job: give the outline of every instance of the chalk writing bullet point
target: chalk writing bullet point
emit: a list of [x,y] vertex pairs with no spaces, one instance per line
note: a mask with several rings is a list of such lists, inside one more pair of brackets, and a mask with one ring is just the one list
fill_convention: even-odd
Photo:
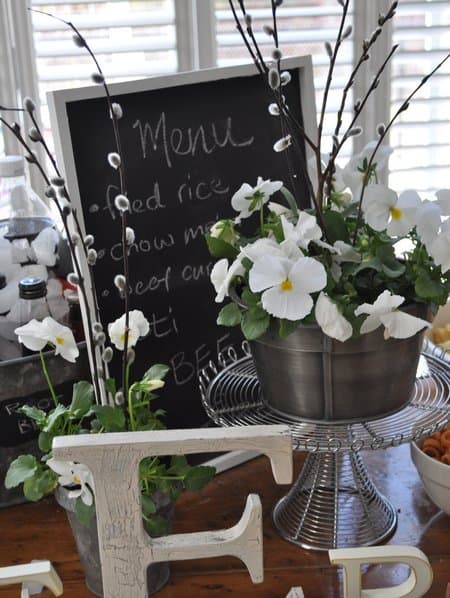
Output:
[[96,204],[92,204],[89,208],[89,212],[91,213],[95,213],[95,212],[99,211],[99,206]]
[[102,297],[108,297],[110,293],[108,289],[106,289],[102,291]]
[[104,258],[104,257],[106,253],[105,249],[100,249],[97,253],[97,259],[101,259]]

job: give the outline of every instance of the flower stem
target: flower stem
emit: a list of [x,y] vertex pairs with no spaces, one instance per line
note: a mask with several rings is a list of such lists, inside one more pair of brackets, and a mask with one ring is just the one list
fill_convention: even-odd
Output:
[[136,421],[135,423],[133,408],[132,396],[133,388],[136,384],[132,384],[127,393],[128,409],[130,420],[130,431],[135,431]]
[[54,388],[52,383],[47,369],[46,364],[42,350],[39,351],[40,356],[41,364],[43,372],[47,382],[55,407],[57,407],[59,404]]

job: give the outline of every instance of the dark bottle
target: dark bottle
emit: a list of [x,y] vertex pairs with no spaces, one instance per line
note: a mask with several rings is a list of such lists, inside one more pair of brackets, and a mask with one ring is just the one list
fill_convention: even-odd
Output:
[[67,300],[69,308],[67,316],[67,325],[72,331],[76,342],[84,341],[84,333],[82,317],[79,299],[77,293],[73,292],[66,295]]
[[[33,319],[40,321],[46,317],[51,315],[49,309],[46,297],[47,293],[47,287],[44,279],[36,277],[27,277],[20,280],[19,285],[18,319],[19,321],[18,326],[24,325]],[[36,354],[22,344],[22,355],[25,356]]]
[[35,277],[27,277],[20,280],[19,285],[19,294],[18,313],[19,325],[23,325],[34,319],[41,321],[46,317],[51,315],[46,298],[47,292],[47,288],[46,281],[41,278]]

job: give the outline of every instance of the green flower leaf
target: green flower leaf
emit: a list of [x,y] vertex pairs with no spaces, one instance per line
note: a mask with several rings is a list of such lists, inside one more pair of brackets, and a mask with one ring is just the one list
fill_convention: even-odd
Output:
[[227,258],[233,260],[238,256],[238,250],[234,246],[227,242],[222,239],[206,235],[206,240],[209,251],[211,255],[215,258]]
[[95,502],[91,505],[87,505],[82,501],[81,497],[78,497],[75,502],[75,513],[79,522],[83,525],[88,525],[92,518],[95,514]]
[[169,366],[162,364],[155,364],[147,370],[143,376],[142,380],[161,380],[165,378],[170,369]]
[[38,465],[36,458],[31,455],[21,455],[11,463],[7,472],[4,483],[6,489],[8,489],[16,487],[32,476],[33,476],[37,469]]
[[114,378],[108,378],[105,382],[105,386],[107,391],[114,397],[117,391],[116,382]]
[[283,319],[280,320],[279,330],[279,334],[281,338],[285,338],[291,334],[298,328],[300,321],[294,321]]
[[222,308],[219,313],[217,319],[217,324],[224,326],[233,326],[237,325],[241,322],[242,314],[240,309],[236,303],[230,303]]
[[169,524],[168,520],[161,516],[157,515],[152,515],[152,516],[144,520],[144,527],[147,533],[152,537],[159,537],[167,535],[169,532]]
[[323,218],[325,225],[328,239],[331,244],[338,240],[341,240],[349,244],[350,240],[348,229],[345,220],[342,214],[334,210],[328,210],[323,213]]
[[40,467],[35,471],[34,475],[26,479],[24,483],[23,490],[25,498],[33,502],[39,501],[42,498],[53,491],[57,485],[57,476],[53,471]]
[[214,467],[208,466],[197,466],[191,468],[187,473],[184,482],[187,489],[193,491],[197,491],[203,488],[214,476],[216,471]]
[[40,430],[46,425],[47,419],[47,414],[42,410],[34,406],[28,405],[24,405],[17,410],[22,413],[34,421]]
[[39,448],[42,452],[46,453],[50,451],[52,447],[52,441],[54,437],[54,435],[47,432],[42,431],[39,435],[38,440],[38,444]]
[[393,247],[389,244],[385,244],[377,248],[376,255],[382,266],[382,270],[385,275],[389,278],[396,278],[404,274],[405,270],[405,265],[398,261],[395,255]]
[[71,416],[77,419],[82,419],[89,411],[94,401],[93,385],[86,381],[81,381],[73,385],[72,401],[69,407],[69,409]]
[[156,506],[154,502],[151,498],[151,497],[145,494],[141,494],[141,506],[143,515],[145,518],[149,518],[152,515],[156,513]]
[[45,432],[54,432],[59,430],[63,428],[64,421],[69,413],[69,409],[60,403],[59,405],[48,414],[47,418],[47,422],[43,430]]
[[92,409],[103,428],[105,432],[118,432],[125,431],[126,422],[124,413],[120,408],[108,405],[94,405]]
[[245,288],[242,293],[241,298],[244,303],[249,306],[257,305],[260,299],[259,296],[253,293],[247,288]]
[[441,282],[433,279],[427,271],[422,271],[417,278],[415,284],[415,291],[418,296],[426,300],[433,301],[440,304],[443,295],[446,300],[448,294]]
[[242,318],[241,327],[244,335],[247,340],[252,340],[257,338],[263,334],[267,329],[270,323],[270,315],[259,306],[255,306],[250,308],[243,314]]
[[183,455],[175,455],[177,456],[172,456],[170,464],[170,468],[168,469],[168,473],[177,476],[183,476],[189,471],[190,467],[185,456]]

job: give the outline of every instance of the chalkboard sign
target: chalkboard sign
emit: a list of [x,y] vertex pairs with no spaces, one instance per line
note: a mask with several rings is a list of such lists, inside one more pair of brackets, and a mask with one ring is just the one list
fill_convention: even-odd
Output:
[[[130,255],[132,309],[142,309],[150,323],[150,334],[137,345],[137,359],[133,367],[133,377],[138,378],[152,362],[168,363],[172,370],[160,406],[167,410],[169,427],[197,427],[208,421],[200,400],[197,372],[228,345],[239,343],[241,339],[238,330],[218,327],[215,322],[219,308],[208,276],[215,260],[209,256],[204,238],[209,225],[221,217],[235,217],[229,199],[244,181],[255,185],[258,176],[289,182],[285,154],[275,154],[271,147],[281,135],[279,120],[268,113],[269,96],[263,82],[251,66],[243,66],[111,85],[111,95],[121,104],[124,113],[120,127],[131,208],[129,223],[135,230],[136,240]],[[72,198],[81,208],[87,232],[94,234],[99,259],[94,271],[104,325],[122,315],[123,306],[113,285],[113,276],[121,271],[120,219],[114,207],[114,198],[118,191],[117,173],[107,164],[107,154],[114,150],[113,133],[101,87],[55,92],[49,96],[53,128]],[[310,57],[285,61],[292,75],[292,83],[284,88],[293,115],[314,135],[315,115]]]

